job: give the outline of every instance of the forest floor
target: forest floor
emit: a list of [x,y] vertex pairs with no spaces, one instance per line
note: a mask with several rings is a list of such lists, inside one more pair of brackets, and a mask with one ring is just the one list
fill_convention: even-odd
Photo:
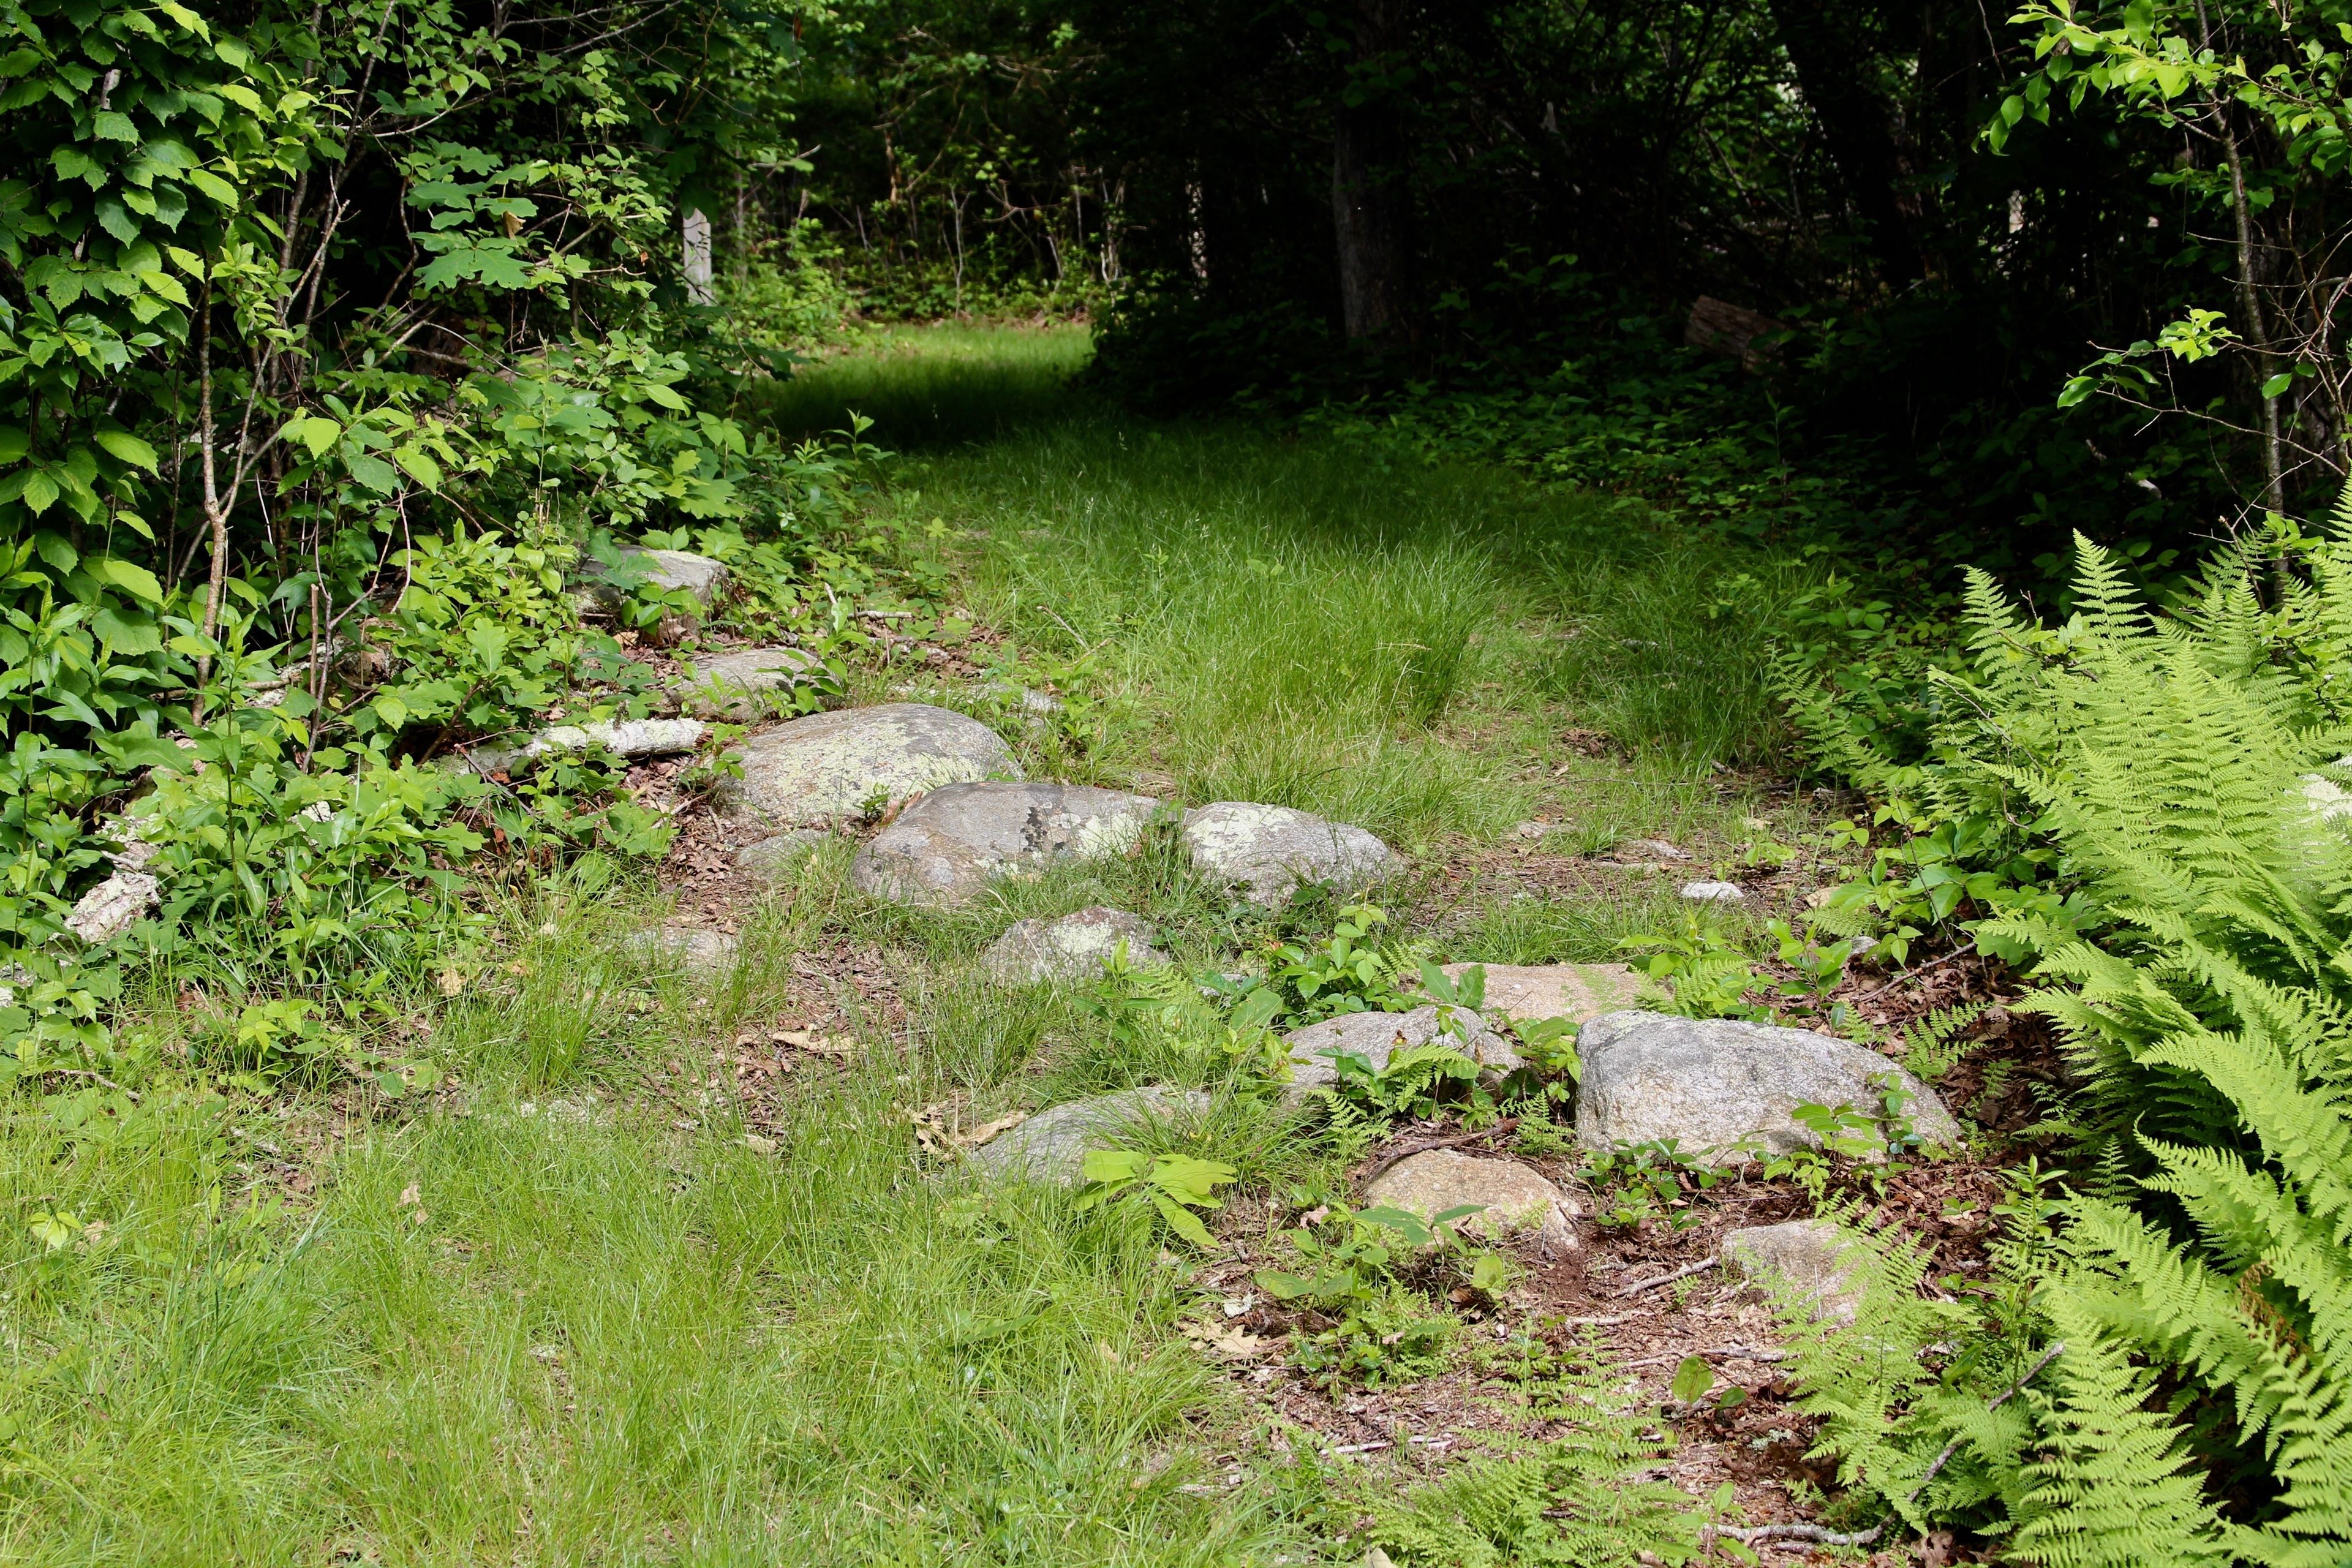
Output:
[[[77,1381],[88,1420],[25,1455],[0,1394],[1,1490],[49,1500],[12,1511],[0,1558],[32,1563],[770,1563],[1186,1564],[1364,1561],[1366,1523],[1479,1455],[1529,1455],[1574,1428],[1576,1402],[1623,1405],[1648,1475],[1744,1523],[1815,1516],[1821,1498],[1759,1293],[1705,1270],[1651,1291],[1629,1289],[1708,1254],[1722,1229],[1803,1212],[1786,1184],[1733,1183],[1612,1228],[1587,1221],[1575,1264],[1528,1271],[1498,1300],[1423,1306],[1443,1322],[1436,1363],[1323,1388],[1286,1363],[1282,1345],[1218,1344],[1229,1318],[1265,1328],[1250,1282],[1300,1212],[1349,1197],[1351,1174],[1433,1129],[1322,1138],[1268,1104],[1221,1103],[1200,1149],[1241,1172],[1209,1254],[1174,1244],[1135,1206],[1080,1215],[1059,1191],[980,1183],[918,1146],[925,1112],[952,1131],[1129,1083],[1213,1080],[1222,1065],[1174,1058],[1076,989],[997,990],[977,981],[979,954],[1013,918],[1108,903],[1151,920],[1178,963],[1210,972],[1261,935],[1161,852],[1055,870],[971,909],[909,912],[852,890],[845,841],[820,847],[783,888],[753,889],[692,823],[656,881],[567,872],[511,898],[436,1011],[389,1018],[448,1073],[446,1088],[394,1115],[349,1095],[150,1094],[142,1125],[33,1201],[93,1229],[50,1261],[79,1335],[41,1375]],[[1612,499],[1538,489],[1498,471],[1401,465],[1370,448],[1118,416],[1062,383],[1087,353],[1082,331],[941,328],[882,335],[781,389],[768,415],[788,435],[863,410],[902,460],[885,510],[929,552],[972,632],[856,672],[852,700],[944,700],[1002,681],[1061,698],[1050,720],[1005,726],[1029,776],[1117,785],[1181,801],[1277,801],[1372,829],[1409,858],[1382,897],[1390,936],[1444,963],[1622,962],[1622,938],[1684,928],[1683,880],[1722,876],[1748,888],[1732,932],[1798,908],[1832,869],[1810,848],[1759,865],[1748,845],[1806,846],[1852,805],[1717,759],[1759,752],[1773,724],[1753,620],[1718,614],[1723,552],[1664,536]],[[632,960],[631,938],[673,916],[733,931],[741,962],[715,990]],[[1750,1394],[1738,1413],[1669,1419],[1667,1382],[1696,1352]],[[1730,563],[1748,595],[1794,593],[1810,569],[1759,557]],[[1574,1184],[1566,1129],[1520,1131],[1521,1156]],[[41,1130],[14,1125],[0,1162],[39,1169]],[[171,1268],[138,1268],[105,1234],[171,1255]],[[1961,1170],[1916,1206],[1948,1213]]]

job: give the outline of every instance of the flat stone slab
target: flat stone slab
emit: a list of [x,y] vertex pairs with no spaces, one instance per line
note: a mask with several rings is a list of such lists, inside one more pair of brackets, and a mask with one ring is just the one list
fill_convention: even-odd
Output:
[[1814,1133],[1792,1117],[1799,1104],[1849,1105],[1874,1115],[1883,1098],[1868,1079],[1885,1073],[1917,1098],[1906,1109],[1924,1142],[1948,1145],[1958,1142],[1958,1128],[1934,1092],[1890,1059],[1858,1045],[1811,1031],[1727,1020],[1702,1020],[1624,1009],[1591,1019],[1578,1036],[1581,1069],[1576,1124],[1580,1142],[1597,1150],[1671,1140],[1684,1156],[1723,1153],[1746,1139],[1774,1153],[1819,1144]]
[[[1564,1017],[1579,1024],[1601,1013],[1629,1006],[1635,997],[1638,981],[1630,966],[1612,963],[1580,964],[1564,963],[1540,966],[1485,964],[1484,1012],[1528,1021]],[[1441,965],[1441,972],[1457,983],[1474,964],[1466,963]]]
[[1285,1037],[1293,1073],[1284,1095],[1294,1101],[1338,1081],[1333,1054],[1361,1056],[1375,1071],[1384,1070],[1395,1051],[1437,1042],[1452,1045],[1487,1069],[1483,1078],[1498,1079],[1525,1066],[1504,1036],[1492,1029],[1477,1013],[1444,1004],[1436,1004],[1406,1013],[1360,1013],[1343,1015],[1294,1031]]
[[1152,1085],[1055,1106],[1025,1121],[972,1152],[973,1162],[994,1176],[1076,1186],[1083,1179],[1084,1158],[1088,1150],[1121,1148],[1150,1131],[1150,1124],[1203,1116],[1212,1100],[1204,1092]]
[[950,903],[971,896],[1002,875],[1034,872],[1056,858],[1092,858],[1120,854],[1134,846],[1160,801],[1097,787],[1053,784],[983,782],[946,784],[918,799],[861,849],[852,868],[852,881],[862,889],[901,903]]
[[1219,802],[1192,810],[1183,818],[1182,837],[1196,867],[1225,887],[1242,886],[1251,901],[1270,907],[1282,905],[1301,883],[1329,883],[1352,891],[1377,880],[1395,866],[1399,857],[1370,832],[1290,808],[1254,803]]
[[682,707],[698,718],[749,724],[775,712],[780,700],[799,686],[823,687],[829,678],[821,659],[806,650],[787,645],[738,650],[693,658],[694,679],[677,685]]
[[1735,1230],[1725,1237],[1720,1250],[1727,1266],[1748,1279],[1778,1286],[1796,1300],[1811,1303],[1813,1319],[1852,1322],[1860,1308],[1860,1290],[1852,1277],[1848,1249],[1857,1245],[1828,1220],[1811,1219]]
[[998,983],[1011,985],[1085,981],[1098,976],[1124,941],[1128,964],[1136,969],[1165,967],[1171,960],[1152,945],[1153,927],[1132,913],[1102,907],[1091,907],[1057,919],[1029,919],[1015,923],[990,948],[983,960],[984,968]]
[[1568,1194],[1538,1173],[1515,1160],[1475,1157],[1452,1150],[1430,1150],[1407,1157],[1380,1174],[1363,1190],[1363,1206],[1394,1206],[1426,1220],[1465,1204],[1482,1205],[1482,1210],[1460,1221],[1463,1230],[1491,1242],[1526,1244],[1548,1260],[1575,1252],[1580,1244],[1574,1225],[1576,1207]]
[[952,710],[920,704],[897,703],[816,714],[787,722],[749,738],[744,746],[741,779],[729,781],[719,789],[719,805],[730,814],[763,819],[780,827],[824,826],[951,784],[997,776],[1018,778],[1020,771],[1002,740],[985,724]]
[[1684,884],[1679,890],[1679,897],[1687,901],[1706,903],[1744,904],[1747,897],[1745,890],[1736,883],[1716,880],[1695,880]]

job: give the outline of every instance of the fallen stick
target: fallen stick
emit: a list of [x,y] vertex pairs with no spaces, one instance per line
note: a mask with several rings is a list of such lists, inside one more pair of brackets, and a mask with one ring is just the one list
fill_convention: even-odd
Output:
[[1560,1327],[1591,1327],[1612,1326],[1624,1323],[1651,1314],[1644,1312],[1627,1312],[1612,1315],[1574,1317],[1560,1320]]
[[[1988,1412],[1998,1408],[2017,1394],[2065,1349],[2065,1342],[2059,1340],[2047,1348],[2042,1355],[2010,1387],[1987,1404]],[[1906,1503],[1915,1500],[1957,1451],[1963,1439],[1957,1436],[1948,1443],[1930,1464],[1921,1479],[1906,1498]]]
[[1616,1292],[1615,1299],[1625,1299],[1699,1273],[1717,1266],[1720,1261],[1719,1256],[1711,1255],[1706,1258],[1668,1273],[1625,1288]]

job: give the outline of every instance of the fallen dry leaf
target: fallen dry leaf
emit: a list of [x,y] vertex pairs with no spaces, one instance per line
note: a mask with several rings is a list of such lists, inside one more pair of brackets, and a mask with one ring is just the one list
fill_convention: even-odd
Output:
[[1027,1120],[1027,1112],[1014,1112],[987,1123],[968,1132],[955,1136],[954,1141],[963,1148],[971,1149],[982,1146],[1003,1133]]
[[1257,1335],[1240,1328],[1221,1324],[1194,1322],[1184,1324],[1181,1332],[1211,1353],[1228,1360],[1250,1360],[1277,1349],[1278,1341],[1273,1337]]
[[419,1202],[421,1194],[420,1184],[411,1183],[402,1191],[397,1201],[398,1206],[405,1208],[415,1205]]
[[446,969],[437,975],[437,986],[445,997],[455,997],[461,994],[465,985],[464,976],[453,969]]

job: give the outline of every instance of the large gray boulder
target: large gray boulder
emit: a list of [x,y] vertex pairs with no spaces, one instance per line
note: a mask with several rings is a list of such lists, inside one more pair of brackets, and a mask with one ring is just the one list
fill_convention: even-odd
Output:
[[824,826],[953,784],[1020,773],[1011,753],[992,729],[964,715],[928,705],[896,703],[811,715],[752,736],[745,742],[740,780],[727,781],[719,793],[722,810],[762,820],[777,827]]
[[1121,854],[1133,846],[1160,803],[1144,796],[1095,787],[1041,783],[961,783],[939,787],[910,805],[862,848],[853,864],[852,879],[862,889],[902,903],[951,903],[978,892],[1002,874],[1033,873],[1055,858],[1091,858]]
[[1856,1315],[1861,1297],[1848,1252],[1856,1245],[1828,1220],[1811,1219],[1735,1230],[1725,1237],[1720,1250],[1727,1268],[1751,1280],[1779,1288],[1795,1304],[1806,1306],[1813,1319],[1852,1322]]
[[[1600,1014],[1626,1006],[1633,1000],[1638,985],[1629,965],[1609,963],[1545,965],[1484,964],[1485,988],[1481,1011],[1525,1021],[1563,1018],[1580,1023]],[[1474,964],[1465,963],[1441,965],[1441,973],[1458,983]]]
[[699,718],[749,723],[771,715],[797,686],[823,686],[828,678],[821,658],[802,648],[774,645],[693,658],[695,679],[678,684],[679,700],[688,711]]
[[1108,908],[1091,907],[1055,920],[1032,919],[1016,922],[989,949],[982,965],[998,983],[1012,985],[1083,981],[1098,975],[1125,942],[1127,963],[1136,969],[1165,967],[1171,961],[1152,945],[1153,928],[1135,915]]
[[1366,830],[1286,807],[1244,802],[1220,802],[1195,808],[1184,816],[1181,836],[1196,867],[1223,886],[1242,886],[1252,901],[1270,907],[1283,904],[1301,883],[1331,883],[1349,892],[1370,884],[1391,869],[1398,858],[1385,844]]
[[1207,1112],[1212,1101],[1204,1092],[1152,1085],[1055,1106],[1025,1121],[974,1152],[972,1158],[983,1170],[996,1176],[1075,1186],[1083,1180],[1084,1157],[1088,1151],[1126,1147],[1152,1135],[1156,1123],[1198,1118]]
[[1811,1031],[1726,1020],[1703,1020],[1628,1010],[1606,1014],[1585,1024],[1578,1037],[1581,1068],[1576,1126],[1580,1142],[1595,1150],[1672,1140],[1684,1155],[1726,1152],[1744,1140],[1775,1153],[1819,1144],[1815,1133],[1793,1119],[1797,1106],[1808,1103],[1876,1112],[1883,1096],[1868,1080],[1885,1073],[1917,1098],[1906,1109],[1921,1138],[1929,1144],[1957,1144],[1958,1128],[1933,1092],[1894,1062],[1861,1046]]
[[1467,1204],[1483,1205],[1460,1222],[1463,1230],[1494,1243],[1524,1243],[1549,1260],[1577,1251],[1580,1243],[1574,1224],[1576,1208],[1567,1193],[1539,1173],[1515,1160],[1475,1157],[1452,1150],[1430,1150],[1407,1157],[1379,1175],[1363,1190],[1363,1207],[1395,1207],[1425,1220]]
[[1285,1037],[1293,1076],[1284,1093],[1294,1101],[1337,1081],[1336,1055],[1362,1057],[1375,1071],[1384,1070],[1395,1052],[1436,1041],[1458,1048],[1486,1069],[1481,1078],[1494,1081],[1524,1066],[1507,1037],[1492,1029],[1478,1014],[1441,1003],[1406,1013],[1358,1013],[1343,1015],[1296,1030]]

